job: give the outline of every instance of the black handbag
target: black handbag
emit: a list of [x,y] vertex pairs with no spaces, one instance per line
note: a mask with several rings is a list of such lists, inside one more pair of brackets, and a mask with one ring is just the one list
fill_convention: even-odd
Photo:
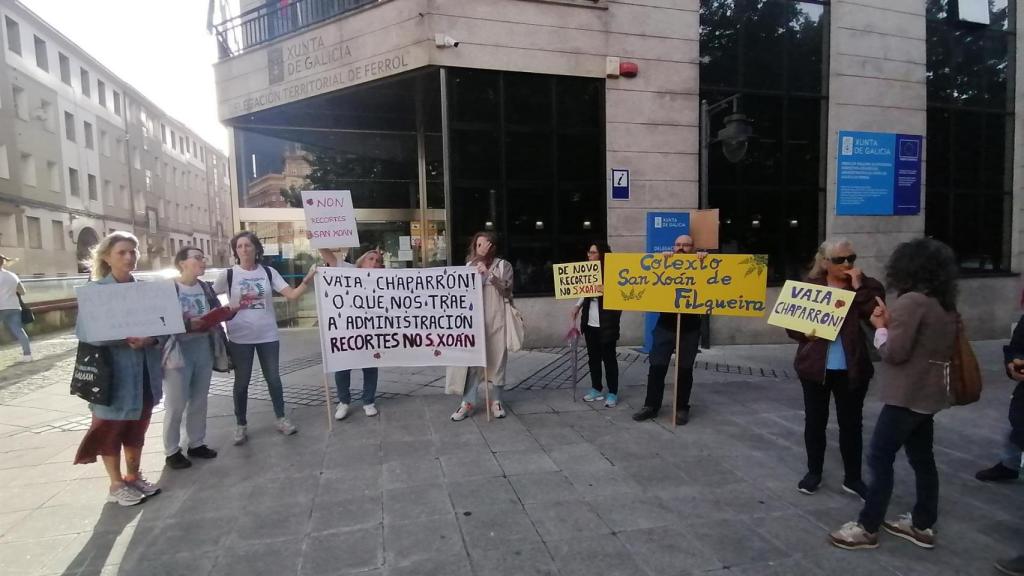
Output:
[[111,400],[111,391],[113,383],[112,358],[110,350],[106,347],[79,342],[70,388],[70,393],[79,397],[93,404],[108,406]]
[[35,321],[34,313],[32,312],[31,308],[26,305],[23,300],[21,295],[19,293],[17,296],[20,305],[21,311],[21,319],[23,325],[27,325]]

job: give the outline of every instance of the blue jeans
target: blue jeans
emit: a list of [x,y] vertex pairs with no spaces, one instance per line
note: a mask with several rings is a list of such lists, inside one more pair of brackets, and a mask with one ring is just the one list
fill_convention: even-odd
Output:
[[[363,390],[362,401],[364,406],[373,404],[376,393],[378,378],[378,368],[363,368]],[[339,401],[341,404],[351,404],[351,399],[350,387],[351,385],[351,370],[343,370],[335,373],[335,380]]]
[[164,422],[164,439],[165,456],[170,456],[180,451],[181,425],[184,416],[189,449],[205,445],[208,397],[212,374],[213,358],[212,345],[207,334],[195,337],[182,337],[179,342],[185,362],[183,368],[165,368],[163,384],[165,413]]
[[7,309],[5,310],[0,310],[0,323],[6,325],[11,334],[21,345],[23,355],[27,356],[31,354],[29,339],[27,334],[24,329],[21,318],[21,309]]
[[237,424],[241,426],[247,425],[247,394],[252,372],[254,353],[258,355],[262,372],[267,384],[275,415],[280,418],[285,416],[282,382],[279,373],[280,342],[276,341],[254,344],[243,344],[228,342],[228,350],[234,364],[234,384],[233,391],[235,415]]
[[889,405],[885,405],[880,414],[873,434],[868,461],[872,476],[865,504],[860,514],[859,523],[869,532],[876,533],[884,519],[892,494],[894,483],[893,464],[897,453],[901,447],[905,449],[908,460],[915,473],[917,500],[912,513],[914,527],[920,530],[931,529],[937,520],[939,489],[939,480],[933,453],[933,415],[914,412],[906,408]]

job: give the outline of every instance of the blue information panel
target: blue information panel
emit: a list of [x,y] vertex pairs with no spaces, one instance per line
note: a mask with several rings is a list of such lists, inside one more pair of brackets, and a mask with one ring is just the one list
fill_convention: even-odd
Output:
[[[646,237],[646,252],[674,252],[674,241],[678,236],[690,233],[690,212],[648,212],[647,216]],[[652,344],[652,333],[659,314],[655,313],[646,313],[643,352],[649,352]]]
[[612,200],[630,200],[629,170],[621,169],[612,169]]
[[836,215],[913,215],[920,213],[921,201],[921,162],[922,136],[884,133],[840,131],[838,145]]

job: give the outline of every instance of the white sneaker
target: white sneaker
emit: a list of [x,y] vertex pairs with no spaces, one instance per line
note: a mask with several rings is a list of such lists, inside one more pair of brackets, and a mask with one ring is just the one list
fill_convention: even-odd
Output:
[[145,496],[137,490],[126,484],[123,484],[116,490],[107,494],[106,501],[110,503],[116,503],[121,506],[133,506],[141,503],[145,500]]
[[126,484],[147,498],[158,494],[162,491],[158,486],[150,482],[140,475],[134,480],[130,481],[126,481]]
[[349,405],[344,403],[339,403],[338,408],[337,408],[334,416],[336,420],[342,420],[348,416]]
[[493,401],[492,404],[492,413],[494,417],[498,419],[506,417],[506,413],[503,408],[501,403],[498,401]]
[[297,432],[297,428],[285,417],[281,417],[276,421],[275,427],[281,434],[286,436],[295,434]]
[[363,406],[364,412],[367,417],[373,417],[377,416],[379,412],[375,405],[371,403]]
[[17,361],[15,362],[20,363],[28,363],[33,361],[33,359],[32,355],[24,355],[20,357],[19,357]]
[[450,418],[451,420],[456,422],[464,420],[472,411],[473,406],[469,403],[462,401],[457,411],[452,414]]
[[239,445],[244,444],[247,440],[247,427],[244,425],[237,425],[234,432],[233,441],[234,445]]

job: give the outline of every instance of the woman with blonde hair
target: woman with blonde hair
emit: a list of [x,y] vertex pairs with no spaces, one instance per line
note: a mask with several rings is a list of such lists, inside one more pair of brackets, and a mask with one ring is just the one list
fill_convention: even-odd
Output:
[[[153,408],[162,398],[161,339],[150,337],[130,337],[123,340],[88,343],[107,348],[110,353],[112,374],[109,405],[90,404],[92,422],[78,449],[74,464],[93,463],[100,456],[111,481],[107,500],[126,507],[138,504],[147,498],[159,493],[160,489],[140,475],[141,455]],[[137,281],[133,275],[138,259],[138,240],[132,233],[116,231],[108,235],[92,250],[91,267],[91,279],[97,284],[104,285]],[[121,473],[121,454],[123,450],[126,472]]]
[[817,251],[812,268],[805,281],[812,284],[854,291],[855,295],[835,341],[824,340],[811,333],[807,334],[787,329],[788,335],[799,343],[794,362],[794,366],[803,387],[805,418],[804,435],[808,472],[798,484],[798,491],[814,495],[822,481],[830,398],[834,396],[840,437],[840,450],[844,465],[843,490],[863,499],[868,491],[861,474],[862,444],[862,410],[869,382],[874,372],[863,326],[870,328],[869,320],[876,305],[876,298],[884,300],[885,290],[881,283],[867,276],[854,265],[857,258],[852,243],[843,238],[824,241]]

